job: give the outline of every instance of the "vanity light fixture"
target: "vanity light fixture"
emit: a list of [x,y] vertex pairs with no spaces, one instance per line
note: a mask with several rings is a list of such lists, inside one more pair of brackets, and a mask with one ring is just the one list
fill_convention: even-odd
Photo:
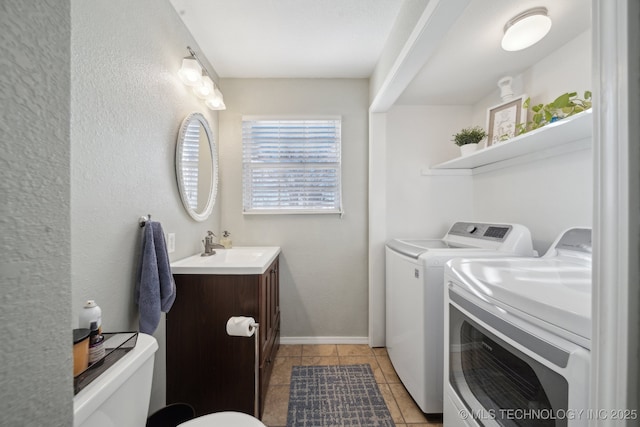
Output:
[[523,12],[509,20],[504,27],[504,34],[501,44],[502,48],[507,51],[518,51],[530,47],[545,37],[551,28],[552,22],[545,7],[536,7]]
[[207,107],[213,110],[222,110],[226,109],[224,102],[222,93],[210,77],[206,69],[193,50],[187,45],[190,56],[183,59],[181,68],[177,71],[181,80],[184,84],[193,88],[193,91],[197,97],[204,100]]

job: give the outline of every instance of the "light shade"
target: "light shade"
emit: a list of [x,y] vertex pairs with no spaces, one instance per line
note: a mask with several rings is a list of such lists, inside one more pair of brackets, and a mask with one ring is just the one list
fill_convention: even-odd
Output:
[[193,91],[199,99],[205,99],[210,96],[214,93],[214,83],[208,75],[202,77],[200,84],[193,86]]
[[224,103],[223,95],[217,87],[214,90],[214,94],[205,100],[207,107],[213,110],[225,110],[226,106]]
[[202,76],[202,68],[196,59],[192,58],[184,58],[182,62],[182,66],[178,72],[179,77],[183,83],[189,86],[193,86],[197,85],[201,82]]
[[518,51],[530,47],[542,39],[550,30],[552,22],[547,13],[547,9],[543,7],[538,7],[526,11],[512,18],[504,27],[504,34],[501,45],[504,50],[509,51]]

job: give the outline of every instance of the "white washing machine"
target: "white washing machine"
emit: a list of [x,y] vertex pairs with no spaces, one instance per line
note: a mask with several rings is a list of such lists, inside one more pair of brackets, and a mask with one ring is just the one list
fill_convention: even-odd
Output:
[[443,413],[443,395],[442,381],[443,377],[444,283],[443,269],[446,262],[454,257],[533,256],[531,235],[526,227],[516,224],[495,224],[464,222],[455,222],[443,238],[433,239],[394,239],[387,242],[386,249],[386,347],[393,366],[404,385],[424,413]]
[[505,426],[586,426],[594,416],[588,408],[591,331],[591,295],[592,291],[591,246],[591,230],[587,228],[572,228],[561,234],[542,258],[456,259],[447,263],[444,276],[447,283],[445,321],[445,385],[444,424],[450,427]]

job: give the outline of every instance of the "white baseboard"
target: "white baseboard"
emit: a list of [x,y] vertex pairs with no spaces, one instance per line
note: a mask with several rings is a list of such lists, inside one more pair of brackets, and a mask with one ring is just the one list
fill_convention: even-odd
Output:
[[318,344],[368,344],[368,337],[280,337],[280,344],[288,345],[297,344],[317,345]]

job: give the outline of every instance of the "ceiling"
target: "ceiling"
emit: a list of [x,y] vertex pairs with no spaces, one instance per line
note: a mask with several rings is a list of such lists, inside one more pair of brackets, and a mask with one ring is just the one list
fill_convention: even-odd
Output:
[[[465,105],[473,104],[497,89],[497,80],[506,75],[516,76],[554,51],[591,27],[591,0],[472,0],[461,16],[450,30],[441,44],[397,101],[398,104]],[[506,52],[500,46],[504,24],[519,13],[536,6],[545,6],[552,21],[552,28],[546,37],[534,46],[518,52]]]
[[[371,76],[405,0],[170,0],[202,51],[221,78],[366,78]],[[471,0],[463,13],[398,100],[398,104],[472,104],[496,89],[496,80],[505,75],[517,75],[556,49],[590,28],[591,0]],[[546,6],[553,21],[550,33],[538,44],[519,52],[506,52],[500,48],[503,26],[509,19],[523,11],[536,6]]]
[[404,0],[169,0],[220,77],[251,78],[368,78],[372,73]]

